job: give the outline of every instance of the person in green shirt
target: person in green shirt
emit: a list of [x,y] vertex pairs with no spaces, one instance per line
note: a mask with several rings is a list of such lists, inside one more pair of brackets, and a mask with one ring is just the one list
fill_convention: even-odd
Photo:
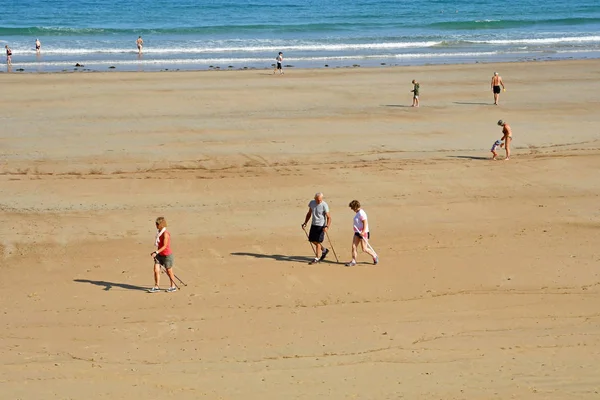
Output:
[[411,91],[413,94],[413,100],[412,107],[419,107],[419,93],[420,85],[416,80],[412,80],[413,88],[413,90]]

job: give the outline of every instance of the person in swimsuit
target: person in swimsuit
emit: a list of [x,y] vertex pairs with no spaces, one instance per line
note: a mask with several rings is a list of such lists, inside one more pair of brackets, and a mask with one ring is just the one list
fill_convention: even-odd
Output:
[[138,54],[142,54],[143,46],[143,40],[141,36],[140,35],[136,41],[136,45],[138,50]]
[[281,76],[283,73],[282,67],[283,57],[283,53],[281,52],[279,52],[277,57],[276,58],[276,65],[273,74],[275,74],[278,69],[279,71]]
[[501,120],[499,120],[497,124],[503,128],[502,132],[503,136],[500,140],[504,142],[504,147],[506,152],[506,156],[505,160],[509,160],[510,158],[510,145],[512,141],[512,131],[510,127],[505,121]]
[[5,45],[7,60],[7,65],[10,66],[12,65],[12,51],[9,47],[8,45]]
[[39,54],[41,50],[41,44],[40,40],[36,38],[35,45],[36,53],[38,53]]
[[495,71],[491,81],[491,86],[494,98],[494,104],[498,106],[499,96],[501,92],[501,86],[504,91],[506,90],[502,78],[498,75],[497,71],[496,73]]
[[167,222],[164,217],[158,217],[155,222],[157,233],[155,243],[157,250],[151,253],[154,260],[154,275],[155,285],[149,292],[154,293],[160,291],[159,287],[160,277],[160,269],[162,265],[165,269],[170,280],[170,287],[165,291],[170,292],[174,292],[178,289],[175,284],[175,277],[173,271],[173,256],[171,248],[171,240],[170,233],[166,230]]

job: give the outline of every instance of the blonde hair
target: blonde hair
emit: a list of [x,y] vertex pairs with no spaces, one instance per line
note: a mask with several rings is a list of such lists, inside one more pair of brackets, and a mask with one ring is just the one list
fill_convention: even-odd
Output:
[[163,217],[158,217],[156,220],[156,224],[160,227],[167,227],[167,222],[165,218]]

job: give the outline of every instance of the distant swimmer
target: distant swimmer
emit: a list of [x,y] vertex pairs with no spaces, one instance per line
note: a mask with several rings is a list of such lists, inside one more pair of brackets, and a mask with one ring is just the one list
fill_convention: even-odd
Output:
[[9,66],[12,65],[12,51],[9,47],[8,45],[5,45],[7,61],[7,65]]
[[138,50],[138,54],[141,54],[143,49],[143,40],[141,36],[140,35],[136,41],[136,45]]
[[279,71],[281,76],[283,73],[282,67],[283,59],[283,53],[281,52],[279,52],[277,57],[276,58],[276,65],[273,74],[275,74],[278,69]]
[[506,156],[505,160],[509,160],[510,158],[510,147],[512,140],[512,132],[511,128],[505,121],[501,120],[499,120],[497,124],[503,128],[502,132],[503,134],[502,138],[500,140],[504,142],[504,147],[506,152]]
[[413,90],[411,91],[413,94],[413,100],[412,107],[419,107],[419,101],[420,85],[416,80],[412,80],[413,88]]
[[37,53],[40,53],[41,49],[41,44],[40,40],[36,38],[35,44],[35,48]]
[[491,81],[491,86],[494,97],[494,104],[498,106],[499,96],[501,92],[501,86],[504,91],[506,90],[502,79],[500,75],[496,72],[495,71]]

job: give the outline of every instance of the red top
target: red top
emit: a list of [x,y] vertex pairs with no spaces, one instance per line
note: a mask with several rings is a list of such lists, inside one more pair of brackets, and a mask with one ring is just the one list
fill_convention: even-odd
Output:
[[[160,236],[158,246],[159,249],[163,247],[164,245],[165,236],[168,235],[169,235],[170,238],[170,234],[166,231]],[[165,250],[164,250],[160,253],[159,254],[163,256],[167,256],[173,253],[172,252],[170,245],[170,241],[169,239],[169,243]]]

